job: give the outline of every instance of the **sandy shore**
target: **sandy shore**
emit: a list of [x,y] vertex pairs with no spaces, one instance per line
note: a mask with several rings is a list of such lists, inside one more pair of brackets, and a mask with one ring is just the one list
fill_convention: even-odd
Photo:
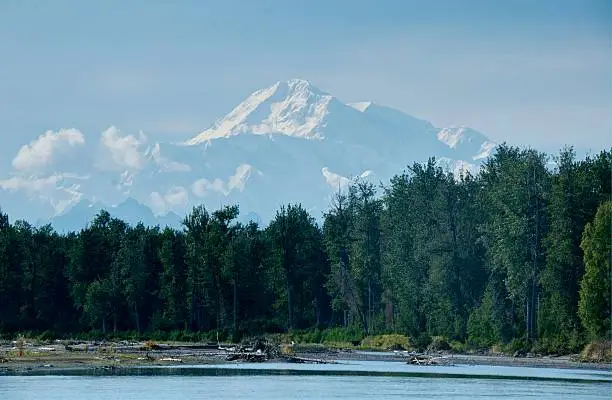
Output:
[[[92,369],[111,370],[115,369],[145,366],[223,364],[231,362],[225,360],[228,353],[213,346],[188,344],[157,345],[152,350],[142,343],[84,343],[72,344],[58,343],[36,346],[28,343],[24,348],[23,355],[19,356],[18,351],[12,343],[0,344],[0,374],[26,374],[33,371],[48,370],[48,371]],[[573,360],[571,356],[553,357],[509,357],[501,355],[437,354],[447,364],[510,366],[542,368],[562,368],[604,370],[612,370],[612,365],[607,363],[586,363]],[[328,361],[408,361],[409,355],[405,352],[379,352],[344,350],[325,350],[313,352],[306,351],[293,353],[298,357]],[[284,361],[280,359],[271,361]]]

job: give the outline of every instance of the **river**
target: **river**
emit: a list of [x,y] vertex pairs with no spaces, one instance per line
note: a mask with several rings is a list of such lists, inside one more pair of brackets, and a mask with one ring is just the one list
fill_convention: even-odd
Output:
[[292,364],[280,363],[135,368],[106,371],[82,369],[78,370],[39,370],[21,375],[0,375],[0,399],[62,399],[66,400],[79,399],[212,399],[217,400],[232,399],[374,399],[399,398],[476,399],[496,398],[513,399],[533,398],[542,399],[612,399],[612,372],[604,371],[492,366],[413,366],[400,362],[367,362],[363,361],[321,365]]

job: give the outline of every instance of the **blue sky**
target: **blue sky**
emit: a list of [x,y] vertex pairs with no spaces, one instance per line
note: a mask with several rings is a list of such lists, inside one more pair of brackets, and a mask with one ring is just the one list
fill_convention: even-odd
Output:
[[141,130],[150,135],[180,140],[195,134],[227,112],[251,92],[280,80],[296,77],[305,78],[344,101],[374,100],[430,121],[435,125],[466,124],[496,140],[554,151],[566,143],[597,150],[612,145],[611,44],[612,5],[609,0],[441,1],[278,0],[210,1],[50,1],[0,0],[0,123],[0,159],[11,160],[21,146],[50,129],[79,128],[86,135],[98,135],[112,124],[129,133]]

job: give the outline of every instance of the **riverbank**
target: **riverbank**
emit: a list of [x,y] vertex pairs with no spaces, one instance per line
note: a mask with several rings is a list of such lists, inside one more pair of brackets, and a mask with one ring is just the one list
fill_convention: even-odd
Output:
[[[36,345],[25,342],[20,351],[11,341],[0,344],[0,374],[16,374],[39,370],[70,369],[111,369],[150,366],[225,364],[235,362],[227,360],[232,347],[209,344],[177,343],[161,344],[126,342],[79,342],[57,341],[47,345]],[[440,352],[428,355],[436,358],[441,365],[479,365],[570,369],[612,370],[612,363],[602,363],[580,362],[576,356],[544,357],[514,357],[495,355],[454,354]],[[383,352],[342,349],[332,349],[319,346],[296,346],[295,350],[289,346],[284,349],[294,360],[298,359],[324,362],[385,361],[408,362],[414,353],[402,351],[387,351]],[[287,361],[291,358],[275,357],[268,361]]]

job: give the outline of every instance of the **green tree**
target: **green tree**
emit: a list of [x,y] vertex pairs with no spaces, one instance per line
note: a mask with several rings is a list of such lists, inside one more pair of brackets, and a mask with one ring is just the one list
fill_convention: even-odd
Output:
[[127,223],[111,217],[109,213],[103,210],[95,217],[90,226],[83,230],[75,237],[68,254],[69,260],[64,272],[70,283],[70,294],[77,312],[81,312],[85,304],[89,284],[97,280],[102,281],[108,277],[116,254],[120,247],[123,236],[127,228]]
[[507,292],[515,310],[514,315],[522,317],[524,328],[525,335],[532,341],[536,338],[537,305],[540,292],[540,274],[545,261],[543,241],[547,231],[547,219],[546,210],[550,179],[549,173],[546,168],[546,156],[531,149],[523,150],[505,145],[501,145],[485,165],[482,176],[484,186],[482,204],[487,206],[485,220],[481,226],[482,239],[487,251],[487,263],[494,273],[501,275],[506,285]]
[[321,234],[312,216],[300,205],[282,206],[266,230],[271,246],[271,253],[268,264],[272,271],[277,271],[282,280],[277,280],[277,308],[284,304],[286,308],[286,325],[288,329],[304,325],[306,321],[305,317],[309,308],[314,316],[316,304],[314,293],[308,293],[305,289],[312,288],[311,282],[321,265],[321,255],[322,241]]
[[237,222],[238,206],[225,207],[209,213],[202,205],[185,217],[183,231],[127,224],[102,210],[82,231],[60,235],[49,226],[35,227],[22,220],[12,223],[0,212],[0,331],[4,332],[53,330],[58,333],[77,332],[92,329],[106,331],[138,330],[144,332],[183,329],[232,333],[232,337],[291,329],[341,325],[361,329],[367,334],[384,331],[400,332],[411,336],[444,335],[485,347],[524,338],[537,341],[540,349],[572,351],[583,341],[585,330],[593,340],[610,336],[610,198],[612,151],[607,150],[579,161],[571,148],[563,149],[551,171],[545,154],[501,144],[476,176],[465,174],[458,177],[440,168],[434,159],[408,167],[403,173],[392,178],[381,194],[374,185],[358,180],[336,195],[320,229],[313,217],[300,205],[283,206],[266,228]]
[[169,228],[165,228],[161,234],[161,242],[159,250],[159,258],[162,265],[162,271],[160,275],[159,306],[158,314],[155,319],[157,328],[162,329],[175,329],[185,327],[185,313],[186,305],[184,301],[185,297],[183,293],[186,283],[186,262],[185,257],[186,251],[184,235]]
[[18,239],[14,227],[10,225],[8,215],[4,214],[0,211],[0,329],[10,331],[17,330],[22,327],[19,317],[19,310],[21,303],[21,270],[19,266]]
[[324,214],[323,235],[325,248],[330,264],[330,272],[327,278],[326,287],[331,297],[332,309],[341,313],[342,323],[344,327],[351,325],[353,321],[357,321],[363,326],[365,319],[362,302],[359,297],[351,266],[350,250],[352,246],[353,234],[354,209],[349,202],[348,195],[340,191],[335,194],[329,211]]
[[598,209],[594,220],[586,225],[581,244],[584,254],[585,273],[581,283],[579,309],[579,314],[583,325],[593,339],[610,338],[610,314],[611,310],[610,305],[611,297],[610,297],[612,273],[611,264],[611,205],[610,201],[606,201]]
[[206,239],[207,243],[206,251],[207,257],[207,265],[212,281],[212,300],[214,304],[214,312],[216,315],[216,327],[223,329],[227,327],[229,320],[228,304],[232,304],[229,299],[230,287],[236,289],[236,285],[232,285],[231,278],[229,280],[225,279],[224,270],[228,264],[228,254],[231,250],[231,241],[235,230],[232,224],[239,214],[239,207],[235,206],[227,206],[219,210],[214,211],[208,227]]
[[36,267],[32,277],[31,287],[32,293],[31,299],[34,312],[35,324],[34,328],[41,330],[52,330],[61,331],[68,328],[70,320],[65,315],[70,306],[68,290],[64,276],[64,267],[67,262],[67,254],[65,242],[53,229],[49,224],[33,230],[31,239],[33,263]]
[[92,326],[96,326],[100,324],[102,332],[106,334],[107,320],[111,312],[112,303],[111,290],[107,280],[103,280],[97,279],[87,286],[83,307],[84,312],[89,321]]
[[183,223],[185,227],[187,247],[186,261],[187,265],[187,308],[189,315],[189,325],[191,329],[203,330],[210,326],[207,316],[207,307],[210,283],[211,280],[206,267],[206,234],[210,217],[204,206],[199,206],[194,208],[190,214],[186,217]]
[[382,271],[388,305],[390,310],[388,318],[392,329],[404,332],[415,337],[425,330],[425,318],[422,312],[423,306],[421,292],[427,276],[427,270],[416,261],[414,250],[416,241],[415,236],[415,220],[417,216],[419,204],[413,197],[417,194],[412,185],[411,175],[406,173],[392,177],[389,187],[385,190],[384,201],[385,207],[381,222],[382,234]]
[[585,213],[583,189],[586,183],[584,173],[580,163],[576,162],[573,149],[567,148],[562,150],[557,160],[557,168],[552,178],[552,182],[548,212],[550,227],[545,239],[546,259],[546,264],[541,277],[542,292],[541,309],[539,320],[539,330],[542,337],[555,340],[559,344],[570,344],[572,338],[577,336],[580,326],[577,313],[578,301],[578,285],[584,269],[582,258],[582,252],[579,246]]
[[351,237],[350,260],[351,270],[362,307],[365,310],[363,324],[364,331],[368,333],[375,329],[375,319],[381,306],[382,287],[381,282],[381,258],[380,247],[382,203],[381,199],[377,197],[377,193],[374,185],[368,182],[358,181],[349,188],[349,202],[354,215]]
[[129,228],[124,237],[113,261],[113,270],[118,270],[120,274],[123,283],[122,288],[122,293],[132,313],[136,330],[141,332],[141,315],[140,311],[143,306],[146,299],[146,284],[149,272],[149,266],[145,262],[145,254],[146,229],[141,223],[135,228]]

